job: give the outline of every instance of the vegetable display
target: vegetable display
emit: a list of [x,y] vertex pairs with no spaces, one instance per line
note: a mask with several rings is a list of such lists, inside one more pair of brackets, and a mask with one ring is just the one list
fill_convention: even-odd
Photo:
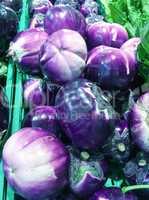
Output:
[[14,189],[17,192],[24,197],[28,199],[44,199],[49,196],[57,193],[62,189],[68,184],[68,176],[69,156],[67,151],[61,141],[54,136],[49,132],[43,130],[39,128],[25,128],[20,130],[16,133],[9,139],[5,145],[3,152],[3,167],[5,175],[10,184]]
[[6,90],[0,90],[0,151],[2,148],[2,157],[0,165],[0,173],[2,168],[2,190],[0,188],[0,196],[4,200],[12,199],[21,200],[147,200],[149,196],[149,64],[149,32],[148,15],[149,2],[145,0],[132,1],[118,0],[25,0],[21,1],[7,0],[0,0],[0,22],[1,26],[0,35],[0,78],[8,64],[8,74]]

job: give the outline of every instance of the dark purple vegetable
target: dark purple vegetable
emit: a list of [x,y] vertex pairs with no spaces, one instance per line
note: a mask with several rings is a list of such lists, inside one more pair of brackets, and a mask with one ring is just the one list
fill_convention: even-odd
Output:
[[88,78],[93,81],[96,81],[99,85],[105,89],[115,90],[116,89],[124,89],[128,88],[130,84],[133,80],[136,72],[136,67],[132,65],[129,65],[128,57],[127,56],[124,51],[119,49],[110,47],[104,46],[101,45],[93,49],[89,54],[87,61],[87,78]]
[[0,5],[0,28],[1,26],[0,35],[0,54],[2,54],[6,52],[9,46],[10,40],[11,42],[17,33],[18,19],[18,18],[14,10],[12,10],[12,9],[5,6],[1,4]]
[[126,30],[120,25],[115,23],[111,24],[103,21],[99,21],[89,25],[87,28],[87,42],[90,49],[94,47],[96,47],[100,45],[106,45],[108,46],[120,48],[123,43],[127,40],[128,40],[128,34]]
[[110,39],[111,37],[110,42],[111,43],[110,46],[114,47],[119,48],[123,45],[122,44],[128,40],[128,34],[125,28],[119,24],[115,23],[111,23],[113,24],[109,24],[110,28]]
[[43,73],[45,77],[53,82],[58,83],[64,83],[75,80],[76,79],[80,76],[83,71],[85,67],[85,63],[87,56],[87,49],[86,44],[83,38],[78,32],[66,29],[62,29],[52,34],[44,44],[41,50],[40,60],[42,73]]
[[89,200],[137,200],[138,198],[132,193],[122,193],[120,189],[118,188],[104,188],[106,189],[101,189],[92,196]]
[[31,29],[38,28],[42,30],[44,30],[44,19],[45,15],[41,13],[38,13],[34,15],[33,16],[30,23],[30,27],[29,28]]
[[23,72],[31,74],[37,74],[40,72],[39,53],[41,47],[47,39],[48,37],[47,33],[41,30],[35,29],[28,29],[17,34],[17,35],[13,41],[14,42],[11,42],[9,50],[9,56],[12,56],[14,61],[15,61],[20,64],[20,68]]
[[31,0],[29,5],[30,9],[30,13],[31,15],[35,13],[41,13],[46,14],[46,13],[51,6],[52,8],[52,4],[50,0]]
[[87,42],[88,46],[90,49],[99,45],[105,45],[110,46],[110,42],[111,40],[109,32],[110,34],[110,28],[109,23],[104,22],[102,21],[98,21],[100,22],[96,22],[92,24],[89,24],[87,27]]
[[86,28],[86,24],[84,16],[78,11],[75,9],[69,6],[65,5],[58,5],[50,8],[47,13],[45,18],[44,25],[45,30],[49,35],[61,29],[70,29],[79,32],[83,37],[85,34]]
[[12,9],[17,12],[22,8],[22,0],[0,0],[0,4],[1,3],[6,6]]
[[72,7],[76,9],[78,9],[80,5],[78,1],[79,0],[56,0],[55,3],[55,5],[61,5],[59,4],[71,6]]
[[128,125],[126,121],[124,120],[122,120],[117,123],[115,127],[113,136],[108,140],[106,146],[105,144],[104,150],[106,153],[106,155],[110,156],[113,160],[117,161],[122,164],[129,160],[131,149],[131,145],[130,136],[128,128]]
[[44,83],[41,79],[40,79],[31,78],[29,79],[24,83],[24,87],[22,88],[24,88],[23,93],[25,105],[30,108],[42,105],[46,105],[47,101],[47,98],[50,99],[51,95],[48,91],[48,94],[46,91],[46,87]]
[[111,133],[111,129],[110,125],[113,124],[114,119],[116,118],[116,114],[105,95],[103,93],[96,85],[84,79],[80,79],[66,85],[65,87],[60,89],[56,97],[56,105],[59,119],[61,126],[66,134],[71,140],[74,145],[82,149],[96,149],[100,148],[105,142]]
[[70,187],[73,193],[77,196],[82,199],[86,199],[99,189],[99,187],[101,187],[105,181],[104,173],[102,168],[100,164],[97,160],[82,160],[76,157],[74,156],[76,155],[71,154],[71,160],[70,167],[71,165],[70,172]]
[[149,92],[146,93],[140,97],[136,103],[133,107],[130,114],[130,120],[131,132],[132,138],[135,144],[137,144],[140,149],[146,152],[149,152],[149,116]]
[[91,14],[93,13],[98,14],[99,8],[99,6],[97,2],[93,0],[85,0],[85,2],[81,5],[80,10],[81,13],[86,17]]
[[57,125],[58,127],[57,120],[57,114],[55,108],[50,106],[38,106],[29,112],[25,117],[23,121],[23,127],[38,127],[50,132],[54,133],[56,136],[57,132]]
[[121,47],[122,50],[126,52],[124,53],[126,53],[129,58],[130,56],[129,60],[134,66],[135,64],[137,68],[138,66],[137,58],[136,54],[138,46],[139,45],[141,41],[140,38],[139,38],[135,37],[137,38],[132,38],[125,42]]
[[19,194],[25,198],[28,199],[38,200],[45,199],[49,196],[56,194],[64,188],[68,183],[68,177],[69,157],[68,153],[61,141],[49,132],[47,132],[39,128],[25,128],[20,130],[10,137],[6,143],[3,150],[3,165],[4,173],[10,186]]

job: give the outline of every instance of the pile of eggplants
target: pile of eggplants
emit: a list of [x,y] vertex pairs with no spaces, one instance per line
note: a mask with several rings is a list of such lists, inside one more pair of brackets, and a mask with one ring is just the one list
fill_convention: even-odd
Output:
[[[141,200],[149,198],[149,87],[144,93],[139,86],[144,81],[139,78],[140,65],[136,54],[138,46],[141,41],[140,37],[130,38],[124,26],[115,23],[111,23],[105,20],[104,6],[101,1],[87,0],[31,0],[29,4],[30,23],[28,29],[18,33],[14,39],[10,28],[8,29],[11,33],[9,38],[11,42],[7,53],[18,65],[20,72],[29,76],[23,83],[22,95],[25,113],[21,129],[11,136],[5,144],[2,157],[4,174],[9,184],[16,193],[26,200],[104,200]],[[8,1],[3,1],[2,9],[7,9],[12,16],[16,17],[15,13],[10,8],[6,8],[5,5],[13,7]],[[17,10],[21,8],[21,4],[16,1]],[[12,28],[16,21],[11,17]]]

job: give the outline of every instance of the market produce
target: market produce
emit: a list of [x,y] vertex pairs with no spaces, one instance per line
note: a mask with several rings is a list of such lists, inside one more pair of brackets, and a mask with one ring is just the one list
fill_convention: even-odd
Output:
[[20,11],[21,7],[22,9],[22,0],[0,0],[0,4],[1,3],[6,6],[11,8],[12,9],[17,12]]
[[[77,158],[75,155],[71,154],[70,173],[70,187],[74,194],[82,199],[87,199],[103,185],[106,179],[105,176],[104,171],[104,167],[105,166],[101,166],[99,161],[97,160],[88,159],[84,160],[80,158]],[[83,151],[82,154],[84,153],[85,154]],[[101,168],[103,167],[103,169]]]
[[39,200],[44,199],[55,194],[58,194],[68,183],[68,176],[69,156],[67,151],[61,141],[49,132],[43,130],[39,128],[25,128],[20,130],[10,137],[6,143],[3,150],[3,166],[4,172],[8,182],[15,191],[22,196],[27,199]]
[[23,93],[25,106],[26,106],[30,108],[37,106],[44,105],[46,105],[47,101],[47,98],[50,98],[50,96],[46,96],[50,93],[46,93],[46,87],[44,83],[41,79],[39,79],[31,78],[27,80],[24,84],[23,89],[24,89]]
[[56,106],[60,123],[62,128],[66,134],[71,140],[72,144],[82,149],[87,149],[92,150],[101,148],[104,143],[111,134],[112,131],[110,125],[114,123],[116,117],[117,117],[115,112],[108,100],[101,90],[94,84],[84,79],[80,79],[68,84],[64,87],[60,89],[56,97]]
[[105,89],[113,90],[120,89],[124,89],[128,88],[130,84],[133,80],[136,73],[136,68],[135,64],[130,65],[129,57],[127,57],[127,55],[123,50],[116,48],[104,46],[103,47],[102,45],[95,48],[89,53],[87,61],[87,78],[88,78],[92,81],[96,81],[99,85]]
[[131,133],[133,140],[138,146],[140,149],[146,152],[149,152],[149,122],[148,124],[149,116],[148,112],[149,108],[149,92],[147,92],[138,99],[138,100],[134,105],[131,111],[130,115],[130,119]]
[[55,108],[51,106],[37,106],[37,107],[31,110],[25,117],[23,121],[23,127],[38,127],[50,132],[54,133],[56,136],[58,128],[57,118],[57,114]]
[[74,80],[78,78],[81,74],[85,68],[85,63],[87,56],[87,49],[86,44],[83,38],[78,32],[66,29],[62,29],[52,34],[44,44],[41,49],[40,57],[41,69],[42,72],[45,77],[55,83],[60,83],[60,84],[69,82]]
[[91,24],[87,27],[86,35],[87,33],[87,42],[88,46],[90,49],[94,47],[96,47],[100,45],[105,45],[113,47],[120,48],[123,43],[128,40],[128,36],[127,32],[124,27],[118,24],[114,23],[108,23],[104,21],[98,21],[100,22],[96,22]]
[[85,35],[86,29],[86,24],[84,16],[78,11],[70,6],[64,5],[58,5],[51,7],[48,11],[45,18],[44,23],[44,28],[45,30],[49,35],[61,29],[68,29],[72,30],[77,31],[83,36]]
[[[119,121],[118,121],[116,125],[114,130],[114,134],[107,141],[107,143],[104,148],[103,146],[104,151],[106,154],[108,156],[119,163],[122,164],[128,161],[130,157],[131,147],[130,135],[128,127],[127,121],[123,120]],[[110,148],[110,152],[109,150]]]
[[91,14],[86,17],[86,21],[87,25],[94,24],[94,23],[103,21],[104,17],[100,15],[97,15],[93,13]]
[[9,8],[4,5],[0,4],[0,23],[1,27],[0,36],[0,55],[5,54],[9,46],[9,44],[13,39],[17,33],[18,19],[17,15],[16,15],[15,11],[10,8]]
[[31,0],[29,5],[30,9],[30,13],[31,15],[35,13],[41,13],[46,14],[46,13],[51,6],[52,8],[52,4],[50,0]]
[[13,41],[10,45],[8,54],[13,58],[13,60],[19,64],[21,70],[26,73],[32,74],[36,74],[40,73],[39,53],[41,47],[47,39],[48,37],[47,33],[41,30],[35,29],[28,29],[17,34],[17,35]]
[[99,199],[103,200],[101,199],[106,200],[137,200],[138,198],[132,193],[125,193],[127,194],[122,193],[120,189],[118,188],[104,188],[106,189],[101,189],[90,198],[89,200],[101,200]]

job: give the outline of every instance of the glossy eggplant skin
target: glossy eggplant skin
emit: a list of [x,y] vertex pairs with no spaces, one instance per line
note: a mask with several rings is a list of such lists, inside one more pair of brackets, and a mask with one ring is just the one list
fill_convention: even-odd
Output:
[[17,62],[19,65],[20,70],[24,72],[32,75],[39,74],[40,72],[39,51],[40,52],[41,47],[47,39],[48,38],[48,34],[45,32],[41,30],[37,29],[28,29],[17,34],[15,38],[11,43],[9,49],[9,56],[11,56],[15,62]]
[[3,168],[5,176],[7,180],[10,185],[18,194],[27,199],[36,200],[40,200],[45,199],[59,193],[68,183],[68,175],[69,159],[69,155],[62,142],[51,133],[39,128],[25,128],[20,130],[8,139],[4,147],[3,152]]
[[116,48],[101,45],[91,50],[88,56],[87,63],[87,68],[86,73],[89,80],[97,82],[102,88],[110,90],[123,90],[129,87],[131,82],[132,82],[136,73],[136,66],[134,65],[130,65],[129,59],[123,50]]
[[18,22],[18,18],[15,12],[15,11],[10,8],[5,6],[5,5],[0,4],[0,28],[1,26],[0,35],[0,55],[5,54],[9,47],[10,42],[12,41],[17,33]]
[[74,145],[82,149],[87,149],[92,150],[100,148],[111,134],[111,126],[114,122],[114,121],[117,116],[114,110],[108,100],[104,95],[102,91],[94,84],[85,79],[78,79],[78,80],[66,85],[64,88],[60,89],[56,97],[55,103],[58,115],[59,120],[62,128],[66,134],[71,140]]
[[68,29],[73,30],[78,32],[83,36],[85,36],[86,26],[86,24],[84,16],[78,11],[70,6],[66,5],[56,5],[58,6],[51,7],[48,11],[45,18],[44,25],[44,30],[50,35],[55,32],[61,29]]
[[90,198],[89,200],[97,200],[101,199],[106,200],[138,200],[138,198],[132,193],[125,193],[127,194],[122,193],[120,189],[118,188],[104,188],[106,189],[101,189]]
[[51,106],[38,106],[29,112],[25,117],[23,121],[23,127],[38,127],[50,132],[54,133],[56,136],[57,132],[57,125],[58,127],[57,118],[57,114],[55,108]]
[[149,108],[149,92],[147,92],[139,98],[137,102],[136,102],[131,110],[130,115],[130,123],[132,139],[137,146],[142,150],[148,153],[149,151],[149,142],[148,144],[149,138],[149,122],[148,124],[149,116],[148,112]]

